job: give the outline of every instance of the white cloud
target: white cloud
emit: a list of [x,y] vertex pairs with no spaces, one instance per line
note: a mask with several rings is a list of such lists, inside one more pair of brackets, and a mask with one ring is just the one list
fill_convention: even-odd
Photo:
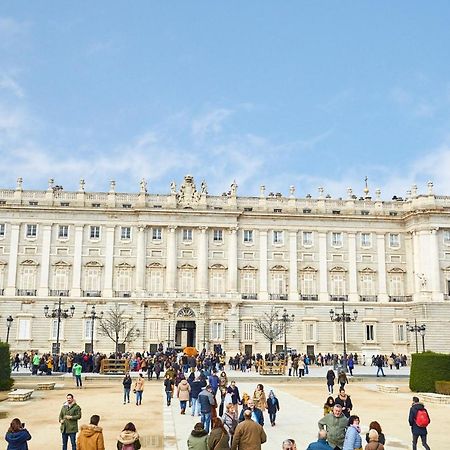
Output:
[[201,138],[205,138],[209,134],[217,134],[222,131],[223,123],[233,112],[232,110],[223,108],[219,108],[211,111],[197,118],[192,121],[192,133],[194,137]]
[[12,93],[17,97],[22,99],[25,95],[23,89],[15,79],[9,75],[5,74],[0,74],[0,89],[2,89],[8,91]]

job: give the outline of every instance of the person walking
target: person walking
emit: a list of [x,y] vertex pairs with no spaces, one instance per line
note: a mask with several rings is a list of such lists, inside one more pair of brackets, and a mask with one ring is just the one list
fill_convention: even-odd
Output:
[[77,361],[73,366],[73,373],[75,377],[76,381],[76,387],[78,388],[82,388],[82,380],[81,376],[82,372],[82,367]]
[[248,399],[247,405],[243,406],[239,419],[239,422],[243,422],[245,419],[245,411],[249,410],[251,419],[262,426],[264,426],[264,417],[262,411],[258,408],[255,405],[252,399]]
[[368,445],[367,443],[364,450],[383,450],[385,449],[384,445],[380,442],[378,432],[374,429],[369,429],[371,430],[367,433],[368,435]]
[[132,380],[129,372],[126,372],[125,376],[122,382],[124,390],[124,395],[123,404],[130,403],[130,393],[132,382]]
[[261,384],[257,384],[256,390],[254,392],[253,396],[253,400],[255,407],[259,409],[263,414],[267,406],[267,401],[266,396],[264,390],[264,386]]
[[327,434],[326,430],[323,429],[319,431],[318,435],[318,439],[316,442],[310,443],[308,447],[307,446],[307,450],[333,450],[333,448],[328,444],[327,439]]
[[351,415],[348,421],[348,427],[346,432],[343,446],[343,450],[357,450],[362,448],[362,440],[360,434],[361,430],[359,425],[360,421],[359,417],[355,415]]
[[166,396],[166,400],[167,406],[170,406],[171,402],[172,395],[174,387],[174,382],[172,378],[171,378],[169,374],[166,374],[164,381],[164,388]]
[[332,412],[333,408],[335,404],[334,398],[331,396],[329,396],[326,401],[324,405],[324,416]]
[[4,439],[8,442],[7,450],[28,450],[28,446],[27,442],[32,438],[30,434],[23,424],[19,418],[14,418],[11,422]]
[[343,414],[348,418],[350,418],[350,414],[353,407],[353,405],[350,396],[346,394],[344,387],[339,389],[339,394],[335,399],[335,404],[340,404],[342,407]]
[[198,401],[200,405],[201,422],[207,434],[209,432],[211,420],[212,409],[215,404],[215,400],[212,392],[212,387],[209,385],[203,388],[198,397]]
[[98,426],[100,420],[100,416],[96,415],[92,415],[90,419],[90,423],[87,425],[82,425],[80,428],[80,432],[77,439],[77,450],[105,450],[104,439],[103,435],[102,428]]
[[76,450],[76,434],[78,431],[78,422],[82,415],[80,406],[76,402],[72,394],[68,393],[66,397],[66,401],[61,408],[59,416],[60,430],[62,434],[62,450],[67,450],[68,439],[70,439],[71,443],[72,450]]
[[187,439],[188,450],[208,450],[208,432],[204,429],[203,424],[199,422],[194,425],[194,428],[189,436],[188,441]]
[[348,379],[344,371],[342,370],[341,370],[338,375],[338,382],[340,386],[340,388],[344,388],[346,383],[347,385],[348,383]]
[[[223,423],[226,430],[229,436],[229,441],[231,442],[233,436],[238,423],[235,412],[235,407],[236,406],[231,403],[227,403],[225,407],[225,412],[222,419],[223,419]],[[237,404],[236,407],[237,409]]]
[[139,438],[139,434],[137,433],[135,425],[131,421],[125,425],[125,426],[118,438],[117,445],[117,450],[139,450],[141,447],[140,439]]
[[224,427],[222,420],[218,416],[212,420],[212,428],[207,441],[208,446],[208,450],[230,450],[228,433]]
[[335,404],[332,413],[325,416],[320,420],[319,419],[318,425],[320,430],[325,429],[327,432],[327,437],[329,445],[335,450],[342,450],[345,437],[345,431],[347,427],[348,422],[347,418],[343,415],[342,410],[342,406],[339,404]]
[[144,389],[145,380],[142,373],[140,373],[134,384],[133,392],[135,393],[136,397],[136,405],[138,406],[142,404],[142,400]]
[[335,381],[336,376],[334,370],[330,368],[327,373],[326,376],[328,393],[333,394],[333,392]]
[[190,395],[190,391],[191,389],[189,384],[185,378],[183,378],[178,385],[177,392],[177,396],[179,400],[180,404],[180,412],[183,416],[185,413],[188,400],[189,402]]
[[266,433],[264,431],[263,427],[252,419],[252,411],[248,409],[244,411],[244,421],[237,425],[232,442],[231,450],[261,450],[261,445],[265,443],[267,439]]
[[417,443],[420,436],[422,445],[426,450],[431,450],[427,443],[427,427],[431,421],[428,413],[424,406],[420,401],[418,397],[414,396],[412,399],[412,405],[410,408],[408,421],[411,428],[413,440],[412,445],[412,449],[415,450],[417,449]]
[[269,390],[269,395],[267,399],[267,407],[270,420],[272,426],[275,426],[276,419],[276,415],[280,408],[279,405],[279,401],[272,390]]
[[369,425],[369,431],[366,435],[366,440],[369,444],[370,438],[369,434],[370,430],[374,430],[377,431],[377,439],[380,444],[384,445],[385,443],[385,437],[382,431],[381,426],[377,421],[372,421]]
[[385,377],[384,371],[383,369],[384,361],[382,356],[380,355],[378,355],[375,362],[377,367],[377,372],[376,376],[378,377],[380,376],[379,374],[381,371],[382,376]]

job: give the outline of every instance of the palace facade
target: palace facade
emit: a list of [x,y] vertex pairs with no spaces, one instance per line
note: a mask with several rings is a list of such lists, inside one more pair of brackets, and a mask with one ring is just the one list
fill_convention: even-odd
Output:
[[[286,334],[287,346],[301,352],[343,352],[343,323],[330,321],[330,308],[341,313],[343,305],[348,313],[358,310],[358,320],[346,324],[347,351],[366,355],[395,352],[407,354],[415,351],[415,335],[408,331],[408,324],[426,325],[425,345],[427,350],[448,352],[450,348],[450,197],[435,195],[431,181],[423,194],[414,185],[404,199],[382,200],[379,189],[372,198],[367,187],[362,197],[357,197],[350,188],[346,199],[331,199],[321,187],[317,197],[296,198],[293,185],[287,197],[279,193],[267,193],[262,185],[258,197],[238,197],[236,183],[220,196],[209,195],[205,181],[198,190],[192,177],[187,175],[179,188],[172,182],[168,195],[149,193],[143,179],[138,193],[118,193],[112,180],[109,192],[86,193],[83,179],[77,192],[67,192],[50,180],[48,189],[43,191],[24,190],[22,180],[18,180],[16,189],[0,189],[0,337],[6,339],[8,315],[13,318],[9,332],[9,342],[14,352],[35,349],[49,352],[57,338],[57,319],[44,317],[44,308],[54,309],[60,297],[65,310],[75,306],[73,317],[61,320],[59,339],[62,351],[91,349],[92,339],[95,351],[112,352],[115,344],[99,332],[98,321],[89,318],[92,306],[106,315],[117,307],[135,330],[133,339],[123,346],[129,351],[155,350],[158,345],[181,347],[187,345],[210,348],[217,343],[229,352],[268,352],[269,342],[255,330],[255,321],[273,308],[294,316]],[[274,343],[278,351],[285,347],[283,335]],[[423,345],[419,335],[419,351]]]

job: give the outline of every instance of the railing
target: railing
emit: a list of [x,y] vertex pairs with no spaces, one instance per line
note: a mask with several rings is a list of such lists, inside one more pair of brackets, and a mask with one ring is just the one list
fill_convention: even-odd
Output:
[[114,297],[118,297],[125,298],[131,297],[131,291],[114,291]]
[[341,302],[344,301],[348,301],[348,295],[330,295],[330,300],[333,301],[337,301]]
[[26,289],[17,289],[16,291],[16,295],[19,296],[36,296],[37,290],[30,289],[32,290]]
[[82,296],[85,297],[101,297],[101,291],[82,291]]
[[271,292],[270,296],[270,300],[288,300],[288,294],[272,294]]
[[258,297],[258,294],[256,293],[242,293],[241,298],[244,299],[255,299],[255,301]]
[[412,300],[412,296],[389,296],[389,302],[411,302]]
[[300,294],[300,300],[305,301],[317,301],[318,299],[318,295],[316,294]]
[[360,301],[365,302],[377,302],[377,295],[360,295]]
[[69,290],[55,290],[51,289],[50,291],[49,289],[49,296],[66,297],[70,296],[69,295]]

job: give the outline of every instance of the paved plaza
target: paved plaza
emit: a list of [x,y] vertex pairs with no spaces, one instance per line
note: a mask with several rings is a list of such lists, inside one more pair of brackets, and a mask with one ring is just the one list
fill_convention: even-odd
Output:
[[[73,392],[84,413],[80,423],[87,423],[91,414],[99,414],[104,432],[106,449],[115,449],[117,435],[128,421],[134,422],[142,438],[143,449],[187,450],[186,442],[194,424],[200,419],[187,414],[181,416],[178,402],[175,398],[170,407],[165,406],[162,383],[155,380],[146,383],[142,406],[137,407],[134,403],[123,405],[121,377],[90,376],[85,382],[83,389],[77,390],[70,374],[57,379],[56,389],[52,391],[35,391],[31,400],[23,403],[11,403],[7,401],[0,402],[0,429],[6,430],[12,418],[19,417],[26,425],[33,437],[29,446],[30,450],[57,449],[61,448],[59,429],[57,418],[66,393]],[[235,371],[227,371],[229,380],[235,379],[241,392],[253,393],[257,383],[264,383],[266,393],[272,388],[280,400],[280,410],[275,428],[270,426],[267,415],[265,428],[269,441],[262,447],[268,450],[278,450],[283,440],[290,437],[298,442],[297,449],[305,449],[308,443],[316,439],[318,419],[322,417],[322,406],[327,396],[325,373],[328,368],[313,368],[310,375],[300,380],[287,377],[267,377]],[[365,433],[371,420],[379,421],[387,438],[387,448],[406,449],[411,448],[410,429],[407,423],[407,417],[412,395],[408,387],[408,367],[398,371],[386,369],[387,378],[375,378],[376,367],[358,367],[353,378],[346,390],[351,396],[354,406],[353,412],[361,417],[362,428]],[[433,450],[446,448],[446,434],[441,432],[447,424],[450,405],[426,404],[432,419],[429,429],[429,443]],[[33,386],[44,378],[21,375],[17,377],[16,387]],[[377,382],[399,386],[399,393],[379,393],[376,387]],[[0,450],[7,446],[2,442]]]

